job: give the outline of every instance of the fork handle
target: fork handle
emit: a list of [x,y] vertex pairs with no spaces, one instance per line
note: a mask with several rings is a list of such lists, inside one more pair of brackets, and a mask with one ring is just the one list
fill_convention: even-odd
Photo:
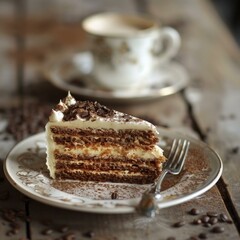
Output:
[[157,180],[157,181],[154,187],[155,188],[154,193],[156,194],[160,194],[161,189],[161,185],[163,180],[168,172],[169,172],[168,169],[164,169]]

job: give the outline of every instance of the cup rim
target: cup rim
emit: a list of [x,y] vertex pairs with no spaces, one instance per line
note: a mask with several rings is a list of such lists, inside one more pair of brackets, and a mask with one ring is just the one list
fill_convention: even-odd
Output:
[[[133,15],[129,14],[112,12],[102,12],[96,14],[90,15],[83,20],[82,23],[82,27],[85,32],[91,35],[102,37],[117,38],[124,38],[135,37],[133,38],[143,37],[150,32],[156,29],[159,29],[160,27],[159,23],[158,23],[151,18],[147,16],[134,14]],[[95,20],[96,21],[105,21],[110,18],[115,19],[120,19],[125,21],[129,21],[133,24],[144,24],[147,26],[144,28],[142,28],[135,31],[131,33],[123,34],[110,33],[110,32],[107,33],[95,31],[91,29],[90,24],[93,24]]]

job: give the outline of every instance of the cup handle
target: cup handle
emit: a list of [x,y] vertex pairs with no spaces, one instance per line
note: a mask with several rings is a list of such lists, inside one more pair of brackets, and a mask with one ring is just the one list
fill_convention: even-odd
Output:
[[181,43],[181,39],[179,33],[174,29],[170,27],[165,27],[160,30],[160,40],[162,41],[163,45],[163,49],[156,57],[157,64],[158,63],[166,62],[168,61],[175,56],[176,56],[179,50]]

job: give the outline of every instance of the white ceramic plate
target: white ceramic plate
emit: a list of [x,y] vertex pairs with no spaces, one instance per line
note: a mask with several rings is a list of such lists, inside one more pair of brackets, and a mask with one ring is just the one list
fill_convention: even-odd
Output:
[[[7,157],[4,166],[4,171],[7,178],[14,187],[27,196],[43,203],[58,207],[80,211],[100,213],[127,213],[134,212],[142,194],[150,185],[117,184],[115,183],[101,183],[68,181],[55,181],[50,178],[45,163],[46,159],[45,148],[45,137],[44,133],[40,133],[24,140],[14,147]],[[159,132],[162,139],[159,144],[165,151],[166,155],[173,138],[183,137],[189,139],[191,143],[184,169],[180,175],[176,176],[168,176],[164,182],[162,195],[162,199],[159,203],[159,208],[165,208],[185,202],[196,197],[210,189],[217,181],[220,177],[222,172],[222,163],[220,158],[213,150],[203,143],[172,131],[159,128]],[[113,192],[117,192],[117,200],[111,197]]]
[[168,63],[163,66],[156,68],[147,79],[143,81],[144,85],[138,88],[125,90],[119,90],[115,91],[106,89],[99,85],[96,80],[92,75],[93,61],[92,55],[86,51],[71,56],[64,59],[57,60],[50,63],[47,66],[43,71],[47,79],[55,86],[65,91],[71,91],[71,93],[85,97],[89,97],[98,100],[102,100],[114,102],[128,102],[143,101],[155,99],[178,92],[187,86],[189,79],[188,75],[184,67],[180,64],[174,61]]

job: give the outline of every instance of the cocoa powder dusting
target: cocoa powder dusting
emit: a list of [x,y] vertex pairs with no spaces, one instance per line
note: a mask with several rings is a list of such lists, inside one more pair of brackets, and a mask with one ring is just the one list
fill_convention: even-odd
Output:
[[[104,199],[109,200],[114,199],[113,193],[117,191],[117,198],[118,200],[134,198],[141,197],[142,193],[147,190],[151,186],[148,184],[141,185],[137,184],[125,184],[97,182],[84,182],[64,180],[56,180],[51,183],[53,187],[62,191],[78,196],[85,197],[97,200],[102,200]],[[162,189],[163,191],[167,190],[174,191],[173,195],[181,195],[190,192],[194,189],[196,189],[196,185],[201,184],[204,180],[208,178],[210,172],[208,156],[205,153],[204,147],[200,147],[192,142],[186,161],[183,171],[178,175],[167,175],[163,182]],[[168,144],[165,152],[168,153],[171,144]]]
[[[208,162],[207,157],[204,153],[204,149],[197,146],[193,144],[192,143],[188,153],[184,167],[182,171],[179,175],[167,175],[167,176],[163,182],[162,187],[163,190],[169,189],[178,183],[181,182],[182,178],[187,175],[192,176],[194,177],[196,174],[199,179],[199,181],[200,181],[207,178],[206,175],[210,175],[207,173],[210,171]],[[190,183],[187,188],[191,188],[193,187]],[[187,192],[190,190],[188,189],[183,190]],[[166,157],[167,155],[167,149],[166,151]],[[193,184],[195,184],[194,181]]]

